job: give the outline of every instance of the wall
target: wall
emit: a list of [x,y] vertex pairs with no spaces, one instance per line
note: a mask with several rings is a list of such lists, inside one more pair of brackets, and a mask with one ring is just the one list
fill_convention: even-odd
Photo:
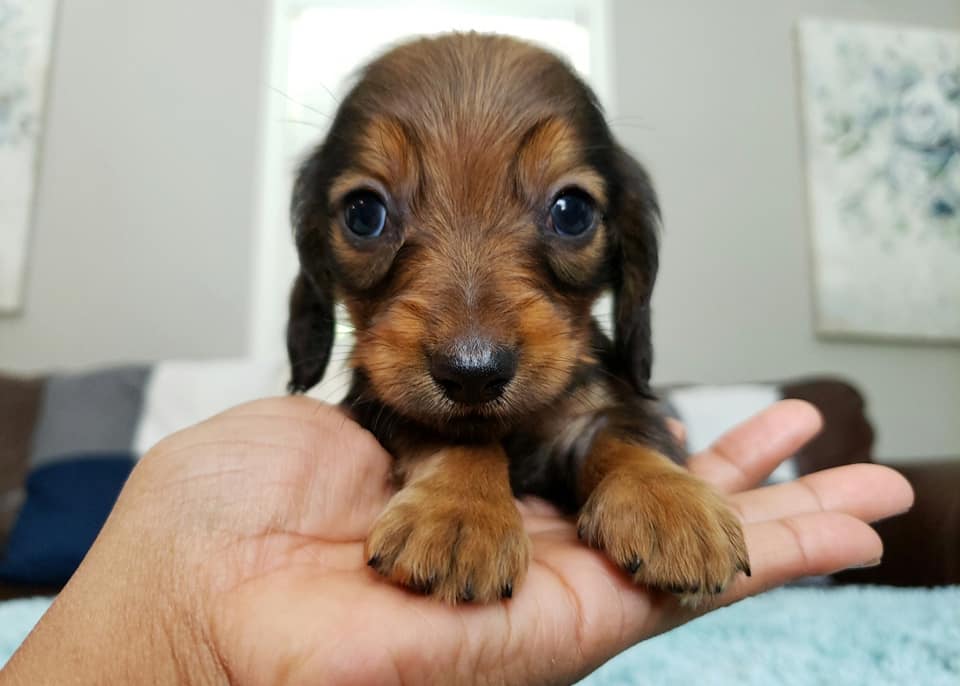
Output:
[[265,28],[265,0],[219,0],[159,2],[152,0],[63,0],[52,69],[46,138],[42,149],[37,208],[28,268],[24,314],[0,320],[0,368],[21,369],[82,366],[109,361],[243,354],[245,349],[251,272],[251,243],[256,201],[255,162],[257,158]]
[[778,379],[793,375],[827,372],[853,379],[868,395],[871,415],[879,429],[878,455],[888,458],[960,454],[960,347],[820,341],[813,335],[811,271],[807,229],[794,26],[802,16],[840,16],[960,29],[960,4],[955,0],[871,0],[741,0],[731,4],[708,0],[676,0],[672,2],[617,2],[614,15],[618,109],[612,116],[617,134],[650,166],[661,193],[665,216],[662,269],[655,300],[656,376],[659,381],[725,381]]

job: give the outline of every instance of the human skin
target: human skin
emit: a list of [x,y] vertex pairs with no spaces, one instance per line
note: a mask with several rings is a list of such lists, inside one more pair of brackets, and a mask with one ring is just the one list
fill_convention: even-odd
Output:
[[689,459],[690,470],[725,493],[743,522],[752,568],[709,607],[686,609],[672,596],[636,586],[600,553],[581,544],[572,521],[544,502],[528,498],[518,503],[534,546],[529,574],[511,599],[488,605],[447,605],[391,585],[367,567],[363,552],[366,533],[392,494],[388,477],[391,460],[374,438],[338,409],[303,397],[266,399],[240,406],[163,440],[140,461],[86,560],[0,676],[0,684],[74,683],[397,684],[570,684],[627,647],[675,627],[707,611],[807,575],[822,574],[879,561],[883,545],[867,523],[905,511],[912,503],[912,489],[898,473],[879,465],[851,465],[813,474],[787,484],[755,488],[776,466],[817,432],[821,419],[808,404],[784,400],[722,437],[712,448]]

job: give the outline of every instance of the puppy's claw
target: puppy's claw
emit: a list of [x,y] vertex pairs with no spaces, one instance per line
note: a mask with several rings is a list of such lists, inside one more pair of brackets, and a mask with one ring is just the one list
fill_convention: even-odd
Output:
[[459,600],[463,602],[472,602],[474,599],[474,594],[472,586],[469,582],[463,590],[460,595]]
[[[618,566],[626,571],[635,582],[678,595],[685,604],[697,604],[722,591],[738,572],[749,567],[740,524],[724,502],[704,484],[686,475],[668,473],[654,478],[641,471],[625,468],[614,478],[607,477],[596,487],[581,510],[578,525],[585,528],[585,540],[597,543]],[[687,512],[687,518],[681,523],[665,514],[678,511]],[[648,497],[638,501],[636,492],[646,492]]]
[[512,598],[513,594],[513,587],[512,583],[507,583],[503,588],[501,592],[501,598]]
[[379,568],[381,561],[380,555],[376,554],[368,558],[367,565],[379,572]]

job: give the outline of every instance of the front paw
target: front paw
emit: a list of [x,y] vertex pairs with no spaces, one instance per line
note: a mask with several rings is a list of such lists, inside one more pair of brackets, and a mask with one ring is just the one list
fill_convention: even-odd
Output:
[[690,474],[680,471],[669,471],[655,475],[625,467],[608,474],[596,487],[581,510],[578,522],[578,533],[589,545],[603,550],[613,562],[628,572],[636,582],[680,595],[685,604],[697,605],[711,595],[722,593],[739,570],[749,574],[749,560],[741,526],[737,517],[714,491]]
[[397,493],[375,523],[367,540],[366,551],[370,566],[396,583],[421,592],[435,595],[452,604],[463,601],[491,602],[511,595],[526,573],[530,557],[530,542],[512,499],[490,502],[465,494],[450,495],[421,486],[411,485]]

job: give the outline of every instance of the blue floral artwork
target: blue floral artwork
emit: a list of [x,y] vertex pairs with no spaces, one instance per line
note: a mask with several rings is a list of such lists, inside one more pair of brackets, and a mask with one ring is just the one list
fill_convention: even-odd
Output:
[[0,0],[0,313],[16,311],[20,308],[33,201],[39,144],[42,131],[43,111],[55,5],[55,0]]
[[812,227],[819,331],[829,334],[960,341],[960,32],[814,20],[801,21],[799,32],[803,73],[803,92],[810,217]]

